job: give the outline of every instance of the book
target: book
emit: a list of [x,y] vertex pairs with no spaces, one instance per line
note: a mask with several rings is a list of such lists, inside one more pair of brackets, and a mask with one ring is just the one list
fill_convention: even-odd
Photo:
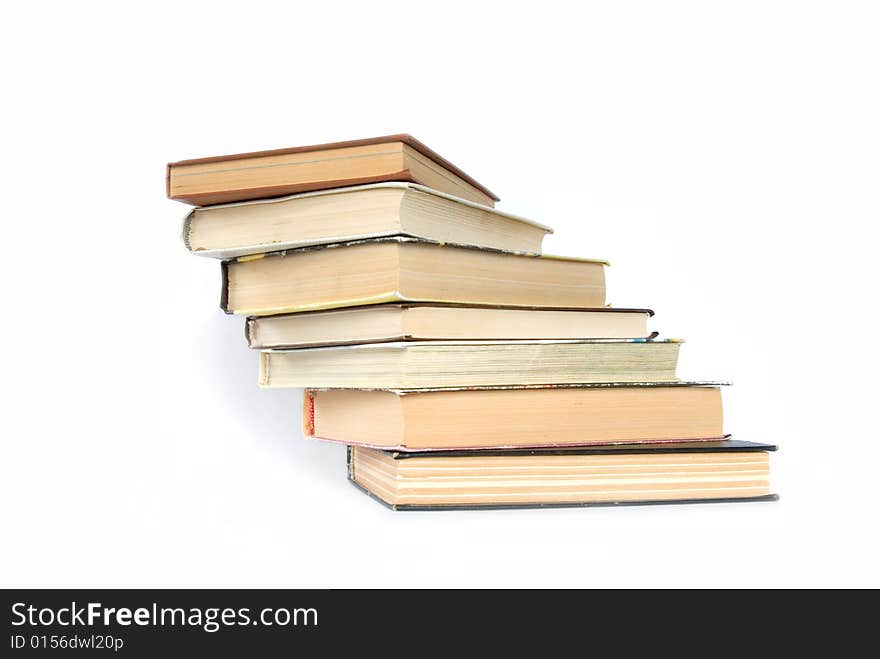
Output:
[[432,242],[407,237],[390,237],[302,248],[284,252],[240,258],[222,263],[223,283],[221,307],[229,313],[256,316],[394,302],[429,302],[548,308],[555,307],[589,308],[605,306],[604,261],[528,255]]
[[266,388],[289,387],[391,389],[642,382],[676,382],[676,366],[680,345],[680,340],[608,339],[556,341],[541,340],[484,342],[464,341],[392,342],[261,352],[259,385]]
[[186,246],[193,254],[225,259],[246,255],[291,249],[304,246],[398,235],[535,254],[539,254],[544,235],[552,232],[550,227],[412,183],[380,183],[370,185],[319,191],[284,197],[193,208],[184,219],[183,238]]
[[657,334],[648,330],[648,319],[654,313],[647,309],[602,308],[581,310],[567,309],[529,309],[426,304],[382,304],[353,308],[248,318],[246,324],[246,337],[250,348],[293,348],[378,342],[434,340],[488,340],[634,338],[653,338]]
[[351,446],[346,453],[349,480],[372,497],[396,510],[494,508],[740,501],[776,501],[769,488],[769,453],[777,448],[772,445],[727,440],[695,443],[671,443],[648,448],[629,445],[569,449],[494,451],[444,451],[427,454],[394,452]]
[[404,181],[416,183],[490,207],[498,200],[497,196],[463,171],[407,133],[366,139],[169,162],[167,167],[166,186],[169,198],[199,206],[287,195],[296,193],[386,181]]
[[306,436],[377,448],[411,451],[450,449],[525,447],[662,442],[719,439],[723,437],[720,383],[636,384],[622,385],[592,385],[431,390],[306,390],[304,396],[303,427]]

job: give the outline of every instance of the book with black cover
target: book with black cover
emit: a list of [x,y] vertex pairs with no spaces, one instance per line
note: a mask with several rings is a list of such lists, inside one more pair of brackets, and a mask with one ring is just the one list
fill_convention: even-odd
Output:
[[[651,446],[627,444],[566,448],[548,448],[481,450],[453,450],[432,452],[428,458],[424,454],[394,451],[375,451],[395,461],[432,460],[447,458],[460,458],[465,460],[483,457],[498,458],[528,456],[586,456],[663,454],[672,455],[719,454],[768,453],[778,450],[775,445],[726,439],[719,441],[708,441],[669,443]],[[353,449],[350,445],[347,449],[347,475],[351,483],[369,496],[391,509],[403,511],[414,510],[434,511],[498,509],[547,508],[707,503],[758,502],[776,501],[779,497],[775,494],[735,497],[712,497],[669,499],[619,500],[563,502],[538,502],[455,504],[402,504],[389,502],[356,479],[353,456]]]
[[648,319],[655,314],[649,309],[600,307],[587,309],[565,308],[515,307],[456,304],[391,303],[359,306],[333,310],[306,312],[247,318],[245,334],[249,347],[256,349],[276,349],[418,341],[465,340],[525,340],[631,338],[657,338],[658,332],[648,330]]

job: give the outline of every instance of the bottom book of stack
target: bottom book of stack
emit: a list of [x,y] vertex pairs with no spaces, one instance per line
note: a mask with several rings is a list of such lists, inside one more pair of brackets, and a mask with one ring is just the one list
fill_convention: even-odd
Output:
[[600,446],[534,449],[454,450],[420,452],[391,451],[355,446],[348,448],[348,476],[353,483],[371,496],[395,510],[548,507],[737,501],[770,501],[778,498],[769,492],[769,452],[777,450],[774,445],[728,440],[652,444],[619,444]]

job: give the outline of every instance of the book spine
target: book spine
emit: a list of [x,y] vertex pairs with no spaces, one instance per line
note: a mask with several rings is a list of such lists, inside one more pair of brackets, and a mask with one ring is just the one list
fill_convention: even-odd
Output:
[[195,214],[195,210],[191,210],[185,217],[182,224],[181,236],[184,244],[187,250],[192,254],[193,250],[190,240],[191,226]]
[[246,342],[249,348],[254,349],[258,347],[258,341],[256,337],[257,331],[256,323],[254,318],[247,318],[245,322],[244,329]]
[[220,307],[226,314],[231,314],[232,312],[228,307],[228,261],[221,261],[221,284]]
[[303,400],[303,411],[302,415],[303,431],[304,435],[308,437],[314,437],[315,433],[315,395],[313,391],[309,390],[305,390]]
[[260,360],[258,382],[259,387],[268,387],[270,382],[270,370],[271,366],[270,361],[270,354],[265,352],[260,352]]

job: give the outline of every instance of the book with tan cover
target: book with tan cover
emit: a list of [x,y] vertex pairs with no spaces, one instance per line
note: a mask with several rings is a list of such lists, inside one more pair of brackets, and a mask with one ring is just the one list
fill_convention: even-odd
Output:
[[223,263],[221,306],[227,313],[260,316],[386,303],[415,302],[551,308],[592,308],[605,306],[605,261],[541,255],[529,255],[401,237],[390,237],[296,249],[284,252],[246,257]]
[[440,341],[386,342],[286,350],[266,350],[261,353],[260,386],[270,388],[287,387],[396,389],[637,382],[677,382],[676,369],[681,340],[605,339],[599,340]]
[[349,389],[306,390],[304,396],[303,425],[305,435],[355,445],[404,451],[577,446],[624,443],[651,444],[670,442],[718,439],[724,436],[720,383],[698,382],[642,383],[430,389],[382,390]]
[[185,246],[196,255],[223,259],[308,246],[399,235],[539,255],[544,235],[553,231],[542,224],[413,183],[389,182],[304,193],[295,195],[194,208],[185,217],[182,234]]

